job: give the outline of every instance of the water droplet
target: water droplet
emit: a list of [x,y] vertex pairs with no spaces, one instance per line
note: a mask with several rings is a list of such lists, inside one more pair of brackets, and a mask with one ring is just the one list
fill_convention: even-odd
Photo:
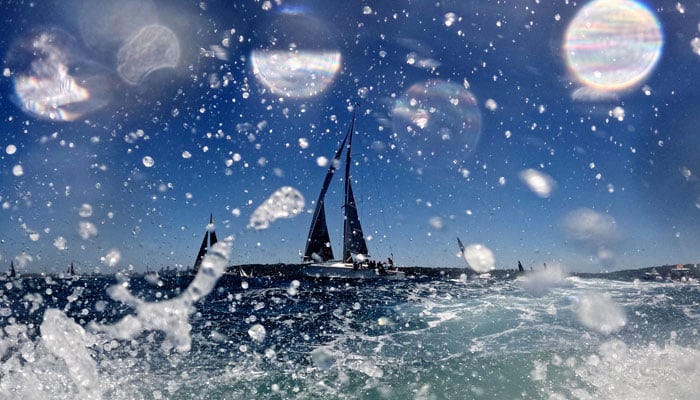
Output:
[[266,331],[264,327],[260,324],[254,324],[248,331],[249,336],[255,341],[260,342],[264,340],[266,335]]
[[144,156],[142,160],[142,162],[144,166],[149,168],[154,166],[155,163],[153,158],[150,156]]
[[563,51],[569,68],[580,82],[589,87],[604,91],[619,91],[635,85],[647,77],[651,72],[660,58],[663,45],[663,37],[657,17],[640,2],[629,0],[595,0],[582,7],[568,26],[563,45]]
[[86,203],[84,203],[79,210],[78,214],[83,218],[89,218],[93,213],[93,209],[91,205]]
[[444,22],[445,26],[449,27],[453,25],[457,18],[456,14],[452,12],[451,12],[444,14]]
[[14,176],[19,177],[23,175],[24,173],[22,165],[18,165],[20,164],[13,166],[12,172]]

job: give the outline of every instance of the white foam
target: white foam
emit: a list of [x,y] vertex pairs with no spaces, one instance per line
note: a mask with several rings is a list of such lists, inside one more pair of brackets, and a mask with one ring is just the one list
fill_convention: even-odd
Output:
[[518,277],[517,281],[522,287],[533,295],[542,296],[555,287],[570,286],[573,284],[566,280],[567,274],[563,268],[557,265],[553,265],[548,268],[529,273],[526,275]]
[[[136,354],[149,351],[147,344],[155,341],[157,336],[151,335],[143,342],[123,342],[118,339],[133,339],[147,330],[162,331],[167,336],[163,347],[166,351],[174,348],[180,352],[189,350],[191,344],[189,318],[194,310],[193,303],[210,293],[228,265],[230,246],[226,241],[215,244],[203,261],[202,266],[189,287],[178,298],[154,303],[146,302],[132,295],[124,285],[117,285],[110,289],[113,298],[135,308],[137,314],[126,316],[113,325],[90,323],[88,332],[59,309],[46,309],[39,329],[40,339],[32,340],[31,326],[15,324],[4,326],[0,334],[0,399],[18,398],[32,400],[57,399],[143,398],[142,394],[133,392],[134,387],[123,383],[133,381],[130,370],[139,363]],[[43,301],[40,295],[26,294],[23,300],[32,305],[30,313],[37,309]],[[81,294],[76,287],[67,300],[73,303]],[[178,382],[171,381],[165,390],[177,390]],[[105,356],[113,353],[123,355],[97,359],[96,352]],[[243,368],[250,371],[250,365]]]
[[78,391],[79,399],[98,399],[102,398],[99,388],[99,378],[96,368],[96,364],[87,348],[95,342],[84,329],[59,310],[49,309],[45,312],[43,322],[40,328],[43,342],[53,355],[62,360],[66,365]]
[[608,334],[619,331],[626,325],[627,319],[623,309],[612,300],[609,295],[601,294],[589,293],[580,295],[574,303],[573,308],[579,321],[586,327],[597,331],[604,334]]
[[193,303],[210,293],[227,268],[230,251],[230,246],[228,242],[217,242],[205,257],[198,273],[183,294],[173,299],[157,302],[146,302],[132,295],[124,284],[119,284],[109,288],[109,294],[114,300],[122,302],[135,308],[137,315],[129,315],[114,324],[110,325],[91,323],[90,328],[98,332],[106,333],[109,338],[130,339],[147,330],[157,330],[166,333],[166,348],[171,346],[180,352],[189,351],[191,346],[191,339],[190,335],[191,327],[188,320],[189,315],[193,312]]
[[700,382],[697,378],[700,374],[700,349],[684,347],[671,342],[662,347],[652,343],[642,347],[629,347],[621,341],[616,340],[603,343],[600,347],[598,353],[590,356],[574,368],[574,372],[590,385],[596,388],[596,393],[591,393],[592,398],[621,400],[682,399],[696,399],[700,390]]

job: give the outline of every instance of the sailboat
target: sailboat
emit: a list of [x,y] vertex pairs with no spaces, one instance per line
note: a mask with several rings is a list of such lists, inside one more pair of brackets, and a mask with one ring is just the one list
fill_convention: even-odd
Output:
[[8,275],[10,278],[14,278],[16,275],[16,273],[14,265],[13,260],[11,260],[10,271],[9,269]]
[[157,281],[160,277],[160,275],[158,271],[154,270],[150,270],[149,266],[150,265],[146,264],[146,270],[144,276],[144,278],[150,281],[151,282],[157,282]]
[[205,234],[197,255],[192,271],[193,275],[197,273],[206,254],[209,248],[211,248],[218,241],[216,236],[214,224],[213,216],[214,215],[210,214],[210,220]]
[[72,262],[71,263],[71,264],[68,270],[67,269],[67,274],[71,276],[75,275],[74,266]]
[[482,273],[476,270],[471,266],[467,257],[466,251],[465,247],[458,236],[457,238],[458,244],[461,254],[465,261],[467,265],[468,274],[467,275],[468,278],[477,277],[481,279],[486,279],[491,278],[491,273]]
[[663,278],[660,273],[655,269],[657,268],[652,268],[651,271],[647,272],[644,273],[644,279],[660,281],[664,279]]
[[247,278],[253,278],[253,271],[251,268],[250,272],[247,272],[243,267],[239,267],[237,273],[240,277]]
[[[391,278],[405,277],[404,272],[396,270],[390,257],[386,263],[370,261],[367,245],[364,237],[352,188],[350,176],[351,162],[351,150],[356,116],[354,112],[351,124],[329,167],[320,192],[313,215],[304,253],[302,273],[309,277],[362,279]],[[335,259],[330,241],[325,212],[325,196],[341,158],[343,150],[346,150],[345,167],[343,250],[341,259]]]

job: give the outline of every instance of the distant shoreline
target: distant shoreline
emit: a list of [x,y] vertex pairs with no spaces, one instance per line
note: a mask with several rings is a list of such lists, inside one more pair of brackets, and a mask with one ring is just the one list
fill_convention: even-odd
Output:
[[[700,263],[694,264],[680,264],[646,267],[635,269],[618,270],[607,272],[571,272],[567,271],[567,275],[571,276],[586,277],[601,277],[611,279],[618,277],[624,278],[634,275],[639,275],[639,277],[643,277],[645,273],[655,270],[662,276],[668,275],[680,265],[689,270],[689,277],[700,278]],[[302,264],[280,264],[242,264],[229,267],[229,271],[242,270],[247,272],[250,271],[255,275],[258,271],[260,276],[276,275],[286,275],[290,273],[299,271],[303,266]],[[443,276],[451,278],[459,278],[462,274],[466,274],[470,272],[467,268],[453,268],[409,266],[411,267],[399,267],[400,270],[411,276],[426,276],[430,277]],[[493,277],[506,277],[510,275],[517,275],[517,268],[511,269],[495,269],[489,272]],[[526,273],[546,270],[543,268],[539,268],[532,271],[527,269]]]
[[[654,270],[662,280],[671,276],[673,270],[678,270],[679,265],[685,268],[684,272],[687,277],[700,279],[700,264],[681,264],[667,265],[603,272],[566,272],[566,276],[574,276],[584,278],[598,278],[627,281],[649,278]],[[301,270],[304,264],[245,264],[228,266],[227,273],[235,275],[242,271],[246,276],[251,278],[260,277],[292,277],[301,276]],[[411,266],[398,268],[410,277],[442,277],[450,279],[459,279],[467,275],[474,275],[474,273],[466,268],[452,268]],[[126,272],[125,276],[143,276],[151,274],[164,275],[189,275],[189,271],[182,269],[166,269],[156,271],[152,270],[148,272]],[[515,277],[520,275],[516,269],[496,269],[489,272],[494,279],[506,279]],[[61,278],[71,278],[69,273],[47,273],[43,272],[21,273],[17,272],[19,276],[45,276]],[[112,276],[119,272],[104,273],[91,271],[87,273],[78,270],[75,276]],[[524,275],[547,271],[543,267],[533,270],[526,270]],[[1,275],[7,277],[7,271]]]

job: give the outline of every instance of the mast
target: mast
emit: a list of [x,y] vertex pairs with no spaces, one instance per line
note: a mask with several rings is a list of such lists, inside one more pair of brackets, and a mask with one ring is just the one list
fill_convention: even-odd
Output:
[[352,189],[350,173],[351,163],[351,150],[357,107],[356,107],[353,115],[349,133],[349,139],[347,147],[345,175],[345,191],[344,214],[344,231],[343,262],[352,262],[352,254],[368,255],[368,251],[361,226],[357,209],[356,203]]
[[303,258],[303,262],[309,262],[314,261],[320,258],[320,262],[334,259],[332,248],[330,245],[330,238],[327,226],[325,211],[325,196],[335,171],[339,164],[342,153],[349,135],[352,130],[351,128],[346,134],[341,144],[335,154],[334,158],[329,167],[321,190],[317,201],[307,239],[306,247]]

